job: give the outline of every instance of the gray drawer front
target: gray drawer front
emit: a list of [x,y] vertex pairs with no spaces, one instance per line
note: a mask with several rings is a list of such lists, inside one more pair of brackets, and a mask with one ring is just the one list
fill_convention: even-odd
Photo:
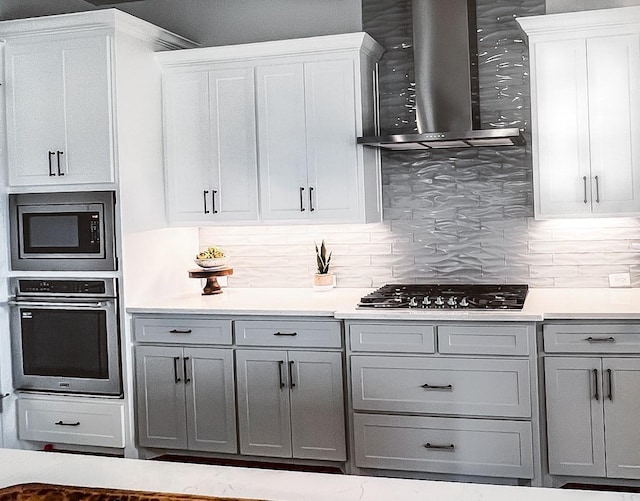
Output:
[[640,324],[602,324],[592,323],[570,324],[550,324],[543,325],[543,333],[544,351],[552,353],[640,353]]
[[303,347],[342,348],[341,332],[341,324],[337,321],[297,321],[275,320],[248,320],[246,321],[236,321],[234,325],[237,345],[250,346]]
[[360,410],[479,416],[531,417],[529,361],[525,360],[457,358],[453,359],[437,358],[364,356],[351,356],[351,371],[354,409]]
[[535,332],[534,327],[529,325],[485,325],[471,324],[469,325],[453,325],[439,326],[437,331],[438,347],[439,352],[445,354],[497,355],[527,356],[530,352],[530,340]]
[[356,467],[454,474],[518,478],[533,478],[532,430],[529,422],[470,419],[372,415],[356,414],[354,418],[355,435]]
[[160,316],[152,318],[134,318],[134,341],[142,343],[166,343],[183,345],[188,344],[205,344],[228,345],[232,344],[232,327],[231,320],[198,319],[190,317],[174,316]]
[[400,324],[386,324],[350,324],[349,329],[350,346],[352,351],[392,352],[435,353],[435,325],[406,323]]

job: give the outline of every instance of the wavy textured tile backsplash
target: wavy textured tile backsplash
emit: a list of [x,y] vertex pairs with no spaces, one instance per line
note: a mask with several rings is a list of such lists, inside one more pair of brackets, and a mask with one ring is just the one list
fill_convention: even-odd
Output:
[[[229,251],[234,272],[227,283],[237,287],[308,287],[315,268],[313,243],[324,239],[333,252],[332,267],[339,287],[377,287],[390,282],[519,282],[541,287],[607,287],[609,273],[630,272],[633,286],[640,286],[640,218],[615,218],[583,220],[535,221],[533,215],[531,156],[528,146],[433,152],[382,152],[384,223],[366,225],[331,225],[216,227],[200,228],[200,246],[221,245]],[[523,128],[527,139],[530,113],[527,50],[514,17],[544,14],[544,0],[477,0],[481,121],[484,127],[507,126]],[[415,126],[411,10],[411,0],[363,0],[363,28],[387,49],[380,64],[381,127],[386,131],[405,131]]]

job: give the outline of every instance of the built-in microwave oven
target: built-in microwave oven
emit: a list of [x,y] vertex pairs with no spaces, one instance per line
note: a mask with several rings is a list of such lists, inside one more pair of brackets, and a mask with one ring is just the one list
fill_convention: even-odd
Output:
[[82,271],[112,271],[117,269],[114,222],[115,216],[115,193],[110,191],[90,192],[40,193],[16,194],[9,194],[11,262],[12,270],[59,271],[77,270]]

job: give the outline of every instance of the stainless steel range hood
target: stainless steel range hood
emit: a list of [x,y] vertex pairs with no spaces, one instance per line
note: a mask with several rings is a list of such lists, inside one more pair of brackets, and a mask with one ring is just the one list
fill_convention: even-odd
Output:
[[413,150],[523,145],[524,139],[518,128],[502,128],[480,129],[480,117],[478,101],[477,47],[475,0],[412,0],[414,65],[416,84],[416,122],[418,133],[414,131],[402,134],[384,135],[358,138],[358,144],[393,150]]

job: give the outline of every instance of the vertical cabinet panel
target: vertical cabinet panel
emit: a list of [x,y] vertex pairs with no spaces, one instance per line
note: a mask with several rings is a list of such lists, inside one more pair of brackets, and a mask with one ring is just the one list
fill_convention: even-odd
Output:
[[598,213],[633,212],[640,211],[640,143],[637,139],[640,128],[640,35],[628,35],[601,37],[587,40],[587,63],[588,67],[591,163],[593,211]]
[[38,42],[8,43],[6,50],[7,74],[7,105],[9,180],[11,186],[95,183],[109,183],[115,180],[110,38],[105,36],[64,39],[57,37],[49,39],[40,38]]
[[606,468],[608,477],[636,479],[640,478],[640,426],[638,421],[640,414],[640,360],[636,359],[612,358],[604,358],[602,363],[605,376],[603,381],[604,391],[605,438],[606,446]]
[[235,408],[235,392],[232,351],[227,349],[203,348],[185,348],[183,361],[186,393],[187,430],[190,430],[188,444],[189,450],[200,450],[233,453],[237,452],[236,437]]
[[294,219],[307,218],[309,208],[306,161],[306,153],[305,94],[303,68],[303,64],[279,65],[258,67],[256,71],[257,85],[256,97],[257,101],[261,204],[261,212],[263,219]]
[[182,348],[166,347],[153,347],[139,346],[135,348],[136,360],[137,406],[138,441],[140,446],[157,447],[176,449],[183,449],[187,447],[187,431],[184,423],[185,401],[184,384],[176,379],[181,379],[182,375],[175,362],[176,358],[179,360],[182,354]]
[[316,216],[328,220],[353,219],[357,217],[359,191],[358,187],[358,171],[353,167],[357,165],[356,146],[356,127],[354,81],[354,64],[352,60],[337,60],[305,64],[305,98],[307,145],[308,183],[310,191],[310,203]]
[[289,352],[291,399],[291,421],[293,441],[293,456],[299,458],[322,459],[340,461],[346,459],[346,446],[344,426],[344,404],[342,384],[342,357],[340,353],[307,352]]
[[236,350],[238,393],[238,419],[240,439],[240,450],[242,454],[282,457],[291,457],[292,451],[289,405],[289,391],[286,370],[287,354],[283,351]]
[[549,469],[551,474],[564,475],[581,475],[599,477],[605,476],[605,462],[604,419],[602,405],[603,394],[601,361],[597,358],[547,357],[545,361],[545,374],[549,455]]

